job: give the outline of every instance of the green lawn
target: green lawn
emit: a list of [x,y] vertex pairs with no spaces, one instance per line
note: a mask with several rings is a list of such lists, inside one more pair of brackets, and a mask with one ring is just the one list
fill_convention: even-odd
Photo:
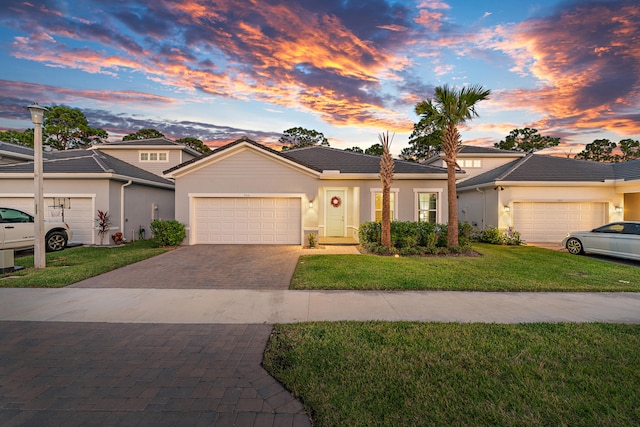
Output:
[[640,426],[640,325],[580,324],[524,324],[518,325],[387,322],[337,322],[277,325],[268,344],[264,361],[265,368],[302,401],[316,426],[472,426]]
[[26,268],[9,274],[0,275],[0,287],[63,287],[77,282],[151,257],[167,251],[169,248],[155,248],[150,240],[146,240],[113,247],[97,247],[93,246],[72,248],[46,254],[47,264],[46,269],[34,269],[33,256],[20,257],[15,259],[14,265]]
[[640,268],[628,266],[541,248],[525,246],[500,246],[485,244],[478,244],[473,247],[481,256],[437,257],[390,257],[371,255],[308,255],[300,258],[291,283],[291,289],[405,290],[456,290],[481,291],[640,291]]

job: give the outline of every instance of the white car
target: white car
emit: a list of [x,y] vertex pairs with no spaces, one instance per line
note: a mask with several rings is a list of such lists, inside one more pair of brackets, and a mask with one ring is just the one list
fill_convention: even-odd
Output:
[[[33,216],[17,209],[0,207],[0,249],[26,249],[34,246],[35,229]],[[45,222],[45,247],[47,252],[63,250],[71,238],[73,234],[68,225],[62,222]]]
[[562,246],[566,247],[569,253],[577,255],[587,252],[640,261],[640,222],[632,221],[626,221],[624,222],[616,222],[601,226],[590,231],[581,231],[569,233],[562,242]]

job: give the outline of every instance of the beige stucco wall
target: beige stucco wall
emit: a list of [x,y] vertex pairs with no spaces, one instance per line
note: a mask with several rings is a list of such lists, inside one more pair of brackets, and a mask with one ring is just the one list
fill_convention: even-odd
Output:
[[[162,176],[163,171],[167,170],[194,157],[177,149],[170,150],[150,147],[147,149],[120,149],[114,148],[102,149],[105,153],[137,167],[160,176]],[[168,152],[168,162],[139,162],[139,152]],[[101,149],[99,146],[97,149]]]
[[[600,184],[595,186],[581,185],[571,186],[567,185],[559,186],[550,185],[542,186],[510,186],[505,184],[501,186],[504,190],[497,190],[492,187],[485,187],[482,193],[475,190],[458,191],[459,198],[458,202],[460,217],[473,225],[477,224],[478,228],[487,227],[497,227],[501,229],[506,229],[513,226],[513,204],[519,202],[599,202],[608,203],[609,209],[608,221],[621,220],[623,216],[615,211],[615,206],[622,206],[624,201],[624,194],[617,193],[613,185]],[[504,206],[510,207],[510,212],[504,212]],[[466,214],[461,213],[462,209],[466,209]]]

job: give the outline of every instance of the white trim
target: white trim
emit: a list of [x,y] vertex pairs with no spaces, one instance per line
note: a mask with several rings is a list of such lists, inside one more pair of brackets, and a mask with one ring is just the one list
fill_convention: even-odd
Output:
[[414,196],[414,221],[418,222],[419,218],[419,212],[418,193],[437,193],[436,208],[436,223],[442,223],[442,195],[444,191],[442,188],[413,188]]
[[[382,188],[370,188],[371,197],[370,195],[371,204],[370,202],[371,209],[370,213],[371,221],[375,221],[375,193],[382,193]],[[391,188],[391,192],[394,193],[394,201],[393,218],[390,219],[393,221],[397,221],[398,215],[399,194],[400,188]]]
[[[141,163],[168,163],[169,161],[169,151],[167,150],[156,150],[150,149],[152,150],[146,149],[148,150],[139,150],[138,153],[138,161]],[[158,154],[158,159],[156,160],[151,160],[150,157],[151,154]],[[149,158],[146,161],[141,158],[142,154],[147,154]],[[161,154],[165,154],[165,160],[161,160],[159,159],[160,155]]]

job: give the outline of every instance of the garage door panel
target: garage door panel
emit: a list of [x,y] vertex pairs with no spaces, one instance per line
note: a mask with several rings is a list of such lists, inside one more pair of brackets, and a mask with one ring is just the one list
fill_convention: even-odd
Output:
[[200,198],[195,200],[195,242],[201,244],[211,243],[218,244],[300,244],[301,216],[301,204],[299,198]]
[[521,233],[522,240],[532,242],[560,242],[566,234],[572,231],[591,229],[606,223],[606,203],[584,203],[534,202],[528,203],[520,202],[514,204],[514,229]]

